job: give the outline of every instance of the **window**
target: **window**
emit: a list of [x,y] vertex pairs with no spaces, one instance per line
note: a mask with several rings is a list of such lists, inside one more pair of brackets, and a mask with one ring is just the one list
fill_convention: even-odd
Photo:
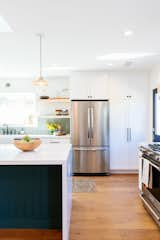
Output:
[[31,93],[0,93],[0,125],[6,124],[14,126],[18,126],[31,127],[37,126],[36,107],[36,98],[35,94]]
[[153,141],[160,141],[160,93],[158,93],[157,89],[154,89],[153,92]]

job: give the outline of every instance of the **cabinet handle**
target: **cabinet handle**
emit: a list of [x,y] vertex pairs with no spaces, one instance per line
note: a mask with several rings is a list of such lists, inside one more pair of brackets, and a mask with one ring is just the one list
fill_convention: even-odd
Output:
[[129,133],[130,131],[130,141],[132,141],[132,130],[131,127]]
[[127,128],[127,142],[131,142],[132,140],[132,129],[131,128]]
[[157,214],[152,208],[149,203],[145,200],[144,196],[142,196],[144,195],[140,196],[145,205],[146,205],[151,212],[157,220],[158,222],[160,219],[160,218]]
[[126,139],[128,143],[129,141],[129,128],[127,128],[127,139]]

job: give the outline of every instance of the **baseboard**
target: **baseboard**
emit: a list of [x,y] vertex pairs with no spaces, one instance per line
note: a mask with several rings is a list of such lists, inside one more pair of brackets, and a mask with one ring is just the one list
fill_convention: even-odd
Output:
[[110,169],[110,173],[113,174],[138,174],[138,170],[136,169],[132,169],[134,170],[130,169],[132,170],[128,169]]

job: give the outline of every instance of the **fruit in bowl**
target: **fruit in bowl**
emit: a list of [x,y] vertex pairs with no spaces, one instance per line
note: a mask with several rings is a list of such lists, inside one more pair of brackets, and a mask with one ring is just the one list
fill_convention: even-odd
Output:
[[23,151],[32,151],[38,147],[41,143],[41,142],[40,138],[32,138],[28,136],[24,136],[23,138],[19,139],[14,139],[13,143],[14,143],[15,146],[19,149]]

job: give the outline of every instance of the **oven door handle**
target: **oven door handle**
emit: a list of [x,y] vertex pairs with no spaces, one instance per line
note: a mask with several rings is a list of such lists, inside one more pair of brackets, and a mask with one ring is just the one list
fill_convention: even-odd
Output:
[[144,157],[142,157],[142,160],[147,160],[151,166],[155,167],[158,171],[160,171],[160,167],[151,162],[150,160]]
[[141,194],[140,196],[141,198],[144,203],[155,217],[157,220],[158,221],[160,221],[160,218],[155,212],[149,204],[144,198]]

